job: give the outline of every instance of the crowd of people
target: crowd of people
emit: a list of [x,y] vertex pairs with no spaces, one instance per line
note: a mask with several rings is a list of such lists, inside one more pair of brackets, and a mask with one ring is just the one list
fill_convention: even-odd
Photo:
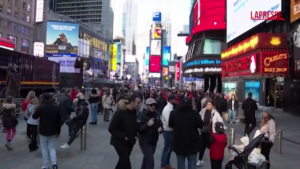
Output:
[[[212,169],[221,169],[223,165],[224,151],[227,145],[227,137],[225,133],[226,127],[225,123],[236,123],[236,114],[239,107],[238,101],[234,95],[227,101],[222,94],[207,94],[200,91],[160,90],[144,90],[140,89],[136,91],[120,88],[108,89],[110,88],[92,89],[90,93],[75,88],[73,89],[61,89],[60,94],[52,93],[44,93],[39,100],[36,96],[34,91],[30,91],[22,104],[22,108],[27,125],[26,136],[29,143],[28,147],[30,151],[35,151],[39,148],[37,142],[38,136],[40,140],[40,147],[43,159],[43,169],[49,169],[49,154],[53,169],[58,169],[55,146],[54,142],[60,134],[61,128],[65,123],[68,127],[69,138],[61,148],[68,149],[81,131],[82,127],[86,124],[91,113],[91,120],[90,125],[97,125],[98,119],[98,113],[103,114],[103,119],[106,123],[110,121],[108,130],[111,134],[111,144],[115,149],[119,157],[116,169],[131,169],[130,156],[133,148],[137,141],[144,156],[141,169],[154,169],[154,156],[159,138],[160,133],[164,139],[160,165],[161,169],[173,169],[170,160],[172,152],[176,153],[177,163],[177,169],[186,169],[185,160],[188,164],[187,169],[194,169],[204,164],[203,158],[206,150],[209,149],[209,156]],[[8,96],[2,106],[2,110],[0,114],[6,134],[6,146],[8,150],[13,150],[11,143],[16,133],[16,127],[19,123],[15,113],[16,106],[13,101],[14,97]],[[260,125],[260,132],[265,134],[264,142],[261,145],[261,153],[265,158],[270,169],[270,160],[269,155],[272,147],[276,132],[276,124],[271,109],[263,111],[263,119]],[[247,138],[256,126],[255,112],[258,108],[255,100],[252,99],[252,93],[249,93],[247,99],[243,101],[242,107],[245,115],[245,135]],[[117,105],[117,109],[110,118],[113,105]],[[225,112],[228,112],[228,118],[224,117]],[[74,117],[71,112],[76,112]]]

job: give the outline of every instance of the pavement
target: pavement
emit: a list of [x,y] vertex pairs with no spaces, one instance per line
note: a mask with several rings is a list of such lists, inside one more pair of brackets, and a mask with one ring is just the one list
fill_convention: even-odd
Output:
[[[113,147],[109,143],[110,139],[110,135],[107,129],[109,123],[102,121],[102,115],[98,115],[98,125],[92,126],[88,124],[87,133],[87,150],[80,150],[80,137],[74,141],[70,149],[60,149],[60,146],[64,144],[67,140],[67,126],[63,126],[61,135],[57,140],[56,145],[57,149],[58,165],[60,169],[114,169],[118,159],[118,157]],[[5,142],[5,134],[0,134],[0,169],[41,169],[42,163],[40,149],[35,152],[28,152],[28,143],[25,137],[26,123],[20,116],[19,120],[19,124],[17,127],[17,134],[12,143],[14,150],[9,151],[3,146]],[[272,169],[294,169],[300,167],[300,161],[297,159],[300,153],[296,150],[299,150],[300,146],[286,141],[283,141],[283,153],[279,154],[275,152],[276,148],[276,142],[271,153],[271,157]],[[137,143],[131,155],[132,169],[139,169],[142,161],[143,155]],[[163,146],[163,138],[160,137],[155,155],[155,169],[160,169],[160,159]],[[242,137],[243,129],[243,125],[239,124],[227,124],[228,128],[236,128],[236,137],[235,142],[238,143],[239,138]],[[206,169],[210,168],[210,163],[207,149],[204,159],[204,164],[201,168]],[[171,164],[176,168],[176,157],[174,152],[171,157]],[[226,150],[223,166],[224,166],[230,157],[230,153]]]

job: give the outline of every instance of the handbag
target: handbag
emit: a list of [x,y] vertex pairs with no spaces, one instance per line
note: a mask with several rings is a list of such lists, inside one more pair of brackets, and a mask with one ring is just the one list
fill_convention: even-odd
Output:
[[200,129],[201,133],[205,133],[206,134],[210,133],[211,127],[212,129],[212,119],[214,115],[214,112],[211,117],[210,122],[207,126],[204,126],[201,130]]

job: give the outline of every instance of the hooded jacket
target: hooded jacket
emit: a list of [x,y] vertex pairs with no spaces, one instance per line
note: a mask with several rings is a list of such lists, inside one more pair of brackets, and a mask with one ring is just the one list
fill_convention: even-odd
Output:
[[[227,129],[227,127],[226,127],[220,114],[214,109],[212,109],[211,122],[212,126],[215,126],[216,121],[217,122],[220,122],[224,124],[224,129]],[[199,115],[200,114],[202,120],[204,121],[205,114],[206,112],[206,108],[204,108],[200,111]],[[216,133],[215,128],[213,127],[212,128],[213,133]]]
[[10,103],[4,103],[2,107],[3,109],[0,115],[1,117],[2,115],[2,119],[3,127],[6,128],[12,128],[16,127],[16,126],[18,123],[17,119],[15,115],[15,113],[16,105],[14,103],[8,104]]
[[221,133],[215,134],[217,133],[212,133],[211,136],[213,140],[209,147],[210,149],[210,158],[215,160],[219,160],[224,158],[225,149],[227,145],[227,137],[225,133]]
[[[146,144],[156,146],[159,137],[158,128],[161,127],[162,127],[162,123],[160,119],[158,114],[154,111],[155,112],[149,112],[149,111],[145,109],[138,115],[137,122],[138,133],[139,143],[142,144]],[[147,124],[150,119],[154,118],[154,123],[152,126],[148,126]]]
[[73,100],[77,103],[75,104],[76,106],[76,116],[71,119],[77,124],[81,126],[85,125],[89,116],[90,110],[89,104],[88,102],[83,95],[78,95],[76,99]]

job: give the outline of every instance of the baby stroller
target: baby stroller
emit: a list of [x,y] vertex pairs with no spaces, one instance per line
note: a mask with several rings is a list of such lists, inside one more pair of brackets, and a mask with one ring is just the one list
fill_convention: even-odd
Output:
[[239,169],[266,169],[267,167],[266,162],[264,162],[261,164],[252,164],[248,163],[248,157],[253,150],[259,146],[264,137],[264,134],[261,134],[255,138],[245,147],[243,152],[240,153],[239,151],[232,146],[230,145],[228,148],[234,151],[238,154],[234,159],[230,161],[226,164],[225,169],[232,169],[232,165],[236,166]]

